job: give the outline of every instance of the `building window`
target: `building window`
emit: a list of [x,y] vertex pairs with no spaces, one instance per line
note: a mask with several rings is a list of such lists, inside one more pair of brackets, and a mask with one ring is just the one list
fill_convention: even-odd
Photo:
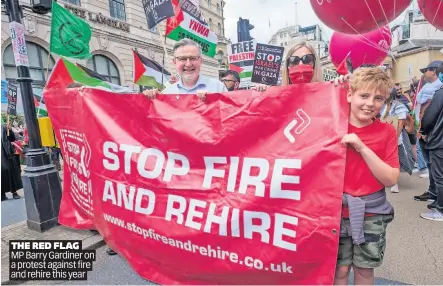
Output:
[[92,57],[93,58],[88,60],[87,64],[87,68],[88,68],[96,72],[107,79],[110,82],[115,84],[120,85],[120,78],[118,70],[115,64],[108,58],[102,55],[95,55]]
[[[39,102],[41,99],[43,90],[47,79],[47,75],[49,76],[54,66],[55,62],[45,49],[38,45],[30,42],[26,42],[29,63],[30,75],[33,80],[32,85],[33,93]],[[19,83],[17,81],[18,76],[17,69],[15,65],[14,56],[12,45],[9,45],[5,50],[2,56],[4,69],[4,76],[8,83],[15,85],[18,89],[17,108],[17,114],[23,114],[23,106],[20,94],[21,94]],[[49,60],[49,66],[48,63],[48,58]]]
[[63,0],[63,1],[68,3],[71,4],[79,6],[81,6],[81,4],[80,0]]
[[281,43],[281,46],[283,46],[283,43]]
[[209,0],[207,1],[208,7],[209,10],[211,7],[211,0]]
[[[40,46],[30,42],[26,43],[29,62],[29,66],[30,72],[31,77],[35,83],[45,83],[46,79],[46,70],[48,67],[48,52]],[[6,79],[10,79],[14,80],[18,77],[14,59],[12,45],[9,45],[5,50],[3,57],[3,63],[5,71],[5,75]],[[49,56],[50,61],[49,66],[49,73],[51,72],[54,65],[54,60]]]
[[209,26],[211,31],[213,31],[213,25],[211,17],[209,20]]
[[217,2],[217,9],[216,7],[217,11],[217,14],[220,14],[220,6]]
[[280,34],[280,38],[282,39],[283,38],[283,34]]
[[218,23],[218,34],[221,35],[222,33],[222,28],[220,23]]
[[125,7],[124,0],[109,0],[110,6],[110,14],[113,18],[124,21],[126,20]]

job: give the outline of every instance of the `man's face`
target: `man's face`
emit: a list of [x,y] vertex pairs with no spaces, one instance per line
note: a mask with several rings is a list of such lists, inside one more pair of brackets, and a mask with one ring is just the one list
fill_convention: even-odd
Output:
[[397,97],[400,97],[402,94],[402,87],[400,86],[395,86],[396,91],[397,93],[396,92]]
[[239,83],[235,78],[234,76],[230,74],[231,75],[224,76],[221,81],[223,82],[228,90],[229,91],[233,91],[238,89]]
[[353,93],[349,92],[347,96],[347,99],[350,104],[350,119],[353,119],[354,123],[366,124],[371,122],[373,118],[377,116],[384,104],[387,94],[384,94],[377,90],[359,89]]
[[425,73],[424,74],[424,80],[429,83],[430,83],[434,82],[437,78],[437,77],[435,69],[434,69],[430,68],[432,69],[427,69]]
[[202,59],[199,50],[196,46],[192,45],[187,45],[179,48],[175,51],[175,57],[173,61],[176,66],[177,73],[179,74],[182,79],[182,81],[191,84],[195,84],[198,80],[202,63]]

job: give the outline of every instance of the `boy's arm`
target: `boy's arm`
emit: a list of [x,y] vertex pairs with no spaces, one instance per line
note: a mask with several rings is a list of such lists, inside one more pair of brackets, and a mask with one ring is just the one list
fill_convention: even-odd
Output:
[[342,139],[342,143],[350,145],[358,152],[359,152],[372,173],[377,180],[386,187],[390,187],[397,184],[400,173],[399,169],[398,154],[398,141],[395,129],[390,126],[389,135],[386,144],[386,156],[383,160],[363,143],[356,134],[348,134]]
[[[399,168],[394,168],[392,167],[381,159],[370,149],[366,146],[360,153],[363,158],[374,176],[380,183],[387,187],[393,186],[397,184],[400,173]],[[397,141],[393,143],[397,145]]]

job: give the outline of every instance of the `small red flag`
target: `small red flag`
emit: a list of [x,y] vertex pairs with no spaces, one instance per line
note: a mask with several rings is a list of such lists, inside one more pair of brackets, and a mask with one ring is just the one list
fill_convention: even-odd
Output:
[[40,104],[37,98],[34,96],[34,103],[37,108],[38,106],[39,108]]
[[337,68],[336,71],[337,73],[341,75],[345,75],[351,73],[352,73],[352,64],[350,61],[350,56],[351,52],[349,52],[347,56],[345,58],[340,64]]

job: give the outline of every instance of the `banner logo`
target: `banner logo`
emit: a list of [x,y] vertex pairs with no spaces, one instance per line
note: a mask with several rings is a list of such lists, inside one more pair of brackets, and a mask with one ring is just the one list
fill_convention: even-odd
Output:
[[291,134],[291,131],[295,128],[296,128],[294,132],[294,133],[298,135],[300,134],[310,125],[311,121],[310,117],[301,109],[298,109],[296,113],[298,117],[301,122],[300,122],[296,119],[292,120],[287,126],[284,130],[284,134],[288,140],[292,143],[296,142],[295,141],[295,137]]

